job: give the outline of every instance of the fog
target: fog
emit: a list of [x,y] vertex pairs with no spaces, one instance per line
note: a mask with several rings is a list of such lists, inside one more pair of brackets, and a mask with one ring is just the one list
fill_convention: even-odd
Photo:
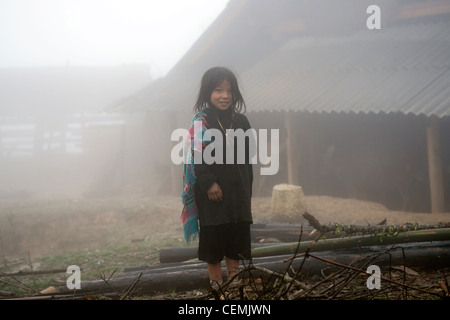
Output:
[[[173,165],[170,156],[175,142],[169,140],[174,129],[188,127],[201,75],[207,68],[216,65],[226,65],[237,71],[248,107],[248,117],[254,129],[279,129],[279,170],[272,176],[255,175],[254,196],[269,198],[274,185],[288,182],[292,175],[287,163],[288,120],[294,121],[291,130],[294,154],[298,155],[292,166],[297,183],[302,185],[305,194],[371,201],[390,210],[430,212],[426,133],[428,102],[449,101],[444,88],[428,94],[430,99],[420,96],[429,88],[426,82],[428,74],[420,69],[429,67],[430,61],[409,59],[420,40],[429,45],[427,23],[417,38],[409,42],[408,23],[403,21],[386,42],[380,40],[398,18],[398,11],[407,1],[382,1],[381,30],[371,30],[366,23],[369,15],[366,10],[372,1],[297,1],[284,0],[276,7],[269,2],[215,0],[175,1],[112,1],[20,0],[0,2],[0,200],[3,216],[3,246],[10,245],[9,254],[17,248],[27,250],[27,244],[14,240],[10,218],[24,206],[32,209],[36,202],[67,200],[63,213],[81,214],[80,203],[104,204],[111,220],[95,215],[99,226],[105,227],[114,220],[118,228],[126,217],[112,214],[120,199],[139,199],[143,201],[121,211],[130,215],[137,235],[145,237],[148,231],[136,232],[147,223],[150,215],[170,211],[178,225],[183,165]],[[438,66],[448,63],[448,39],[440,39],[445,53],[436,53],[432,62]],[[442,140],[450,138],[449,121],[440,104]],[[405,41],[401,57],[395,49],[387,52],[377,45],[400,41]],[[443,156],[444,184],[449,186],[450,158]],[[382,72],[413,70],[415,77],[403,78]],[[415,101],[412,109],[395,110],[397,102],[407,104]],[[155,207],[153,200],[170,198],[171,203]],[[364,53],[377,52],[369,58],[354,53],[362,48]],[[431,56],[421,51],[414,58],[424,59]],[[430,71],[430,85],[438,83]],[[351,106],[349,101],[359,96],[363,97]],[[256,164],[253,172],[261,172],[261,164]],[[40,220],[34,216],[30,229]],[[448,146],[443,144],[443,154],[448,154]],[[47,210],[25,210],[35,214]],[[424,23],[419,16],[417,25]],[[227,16],[220,16],[225,8]]]
[[[2,48],[0,55],[0,162],[2,167],[0,175],[0,197],[68,195],[81,195],[98,179],[100,168],[107,166],[119,149],[124,147],[124,126],[136,127],[136,123],[125,116],[104,113],[104,110],[147,86],[156,79],[164,76],[180,59],[225,7],[228,1],[144,1],[140,0],[122,1],[80,1],[52,0],[36,1],[21,0],[0,2],[0,41]],[[138,137],[129,141],[140,141]]]
[[[139,190],[143,194],[179,194],[176,175],[181,176],[181,165],[171,169],[171,131],[189,126],[190,112],[202,72],[212,65],[222,64],[231,65],[241,76],[243,90],[250,111],[296,108],[295,101],[311,95],[318,109],[335,104],[344,110],[352,92],[349,87],[359,85],[358,92],[371,95],[371,73],[362,74],[360,79],[347,77],[343,86],[330,77],[320,78],[323,61],[321,46],[327,45],[337,51],[330,53],[336,70],[348,68],[364,69],[367,63],[374,63],[367,68],[405,67],[394,52],[384,52],[376,46],[378,39],[393,22],[403,2],[382,1],[383,19],[374,24],[367,2],[345,1],[338,5],[325,1],[314,3],[285,1],[273,11],[269,0],[256,7],[253,2],[219,1],[57,1],[2,1],[0,13],[0,139],[0,197],[4,198],[108,195]],[[337,142],[331,139],[321,142],[316,136],[315,165],[317,173],[328,171],[330,154],[335,157]],[[272,115],[252,114],[256,127],[281,130],[280,157],[284,157],[285,123]],[[268,73],[272,77],[291,68],[317,78],[317,83],[308,84],[303,78],[296,83],[281,77],[263,83],[259,78]],[[328,37],[355,33],[363,40],[352,48],[343,50]],[[287,181],[285,159],[280,161],[280,171],[257,189],[267,196],[274,183]],[[330,189],[331,177],[325,177],[326,183],[320,184],[310,175],[309,179],[302,177],[310,192],[317,193]],[[318,99],[312,95],[323,81],[333,92]],[[287,63],[297,51],[315,64]],[[421,191],[426,189],[423,158],[415,176],[423,181]],[[409,27],[400,25],[398,33],[392,37],[403,40]],[[173,114],[151,111],[162,106],[179,113],[175,120]],[[373,49],[380,57],[365,60],[364,55]],[[227,7],[229,16],[220,18],[220,13]],[[285,93],[282,101],[278,101],[280,89]],[[334,119],[331,123],[337,131],[341,130]],[[278,49],[281,58],[270,55]],[[362,51],[361,55],[351,53],[352,49]],[[373,94],[384,98],[384,91]],[[167,137],[162,141],[148,137]],[[442,55],[432,63],[440,64]],[[328,133],[335,138],[341,133]],[[422,205],[418,210],[426,210],[427,205]],[[381,29],[373,31],[369,24]],[[352,39],[346,37],[343,45]],[[323,39],[315,43],[314,37]],[[184,113],[178,112],[183,105]],[[304,33],[306,38],[297,38]]]
[[29,0],[7,1],[0,2],[0,41],[2,48],[0,55],[0,67],[5,68],[17,67],[56,66],[115,66],[123,64],[146,64],[153,78],[164,76],[183,55],[225,7],[228,0],[207,1],[201,0],[183,1],[179,0],[157,1],[135,0],[96,0],[92,1],[48,0],[37,1]]
[[[159,225],[140,221],[153,218],[156,197],[167,196],[171,188],[166,180],[156,181],[157,173],[167,169],[169,158],[154,160],[151,156],[155,141],[152,129],[159,122],[151,121],[142,113],[123,114],[107,111],[166,75],[176,64],[224,9],[229,0],[208,1],[202,0],[184,1],[111,0],[80,1],[58,0],[7,0],[0,3],[0,255],[6,264],[6,257],[51,253],[128,241],[130,237],[149,237]],[[179,200],[176,196],[174,226],[178,226]],[[143,201],[133,202],[125,197],[138,197]],[[102,231],[115,229],[111,238]]]

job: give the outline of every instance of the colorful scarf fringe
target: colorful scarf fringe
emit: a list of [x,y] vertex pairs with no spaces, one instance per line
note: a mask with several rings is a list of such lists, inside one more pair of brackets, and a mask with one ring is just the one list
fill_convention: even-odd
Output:
[[193,116],[192,123],[186,141],[184,153],[186,157],[184,164],[183,183],[183,190],[181,195],[183,206],[181,217],[183,228],[184,238],[187,243],[197,238],[199,230],[197,209],[194,197],[194,186],[196,182],[194,158],[194,152],[198,151],[202,152],[206,146],[202,139],[207,128],[207,124],[205,119],[205,115],[202,111]]

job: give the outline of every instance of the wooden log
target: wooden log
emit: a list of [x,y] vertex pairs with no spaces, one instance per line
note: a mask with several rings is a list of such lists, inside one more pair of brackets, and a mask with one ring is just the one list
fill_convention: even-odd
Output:
[[[339,238],[356,235],[363,235],[388,234],[393,235],[400,232],[412,231],[428,229],[433,229],[450,228],[450,222],[443,222],[435,224],[424,224],[422,225],[410,223],[399,225],[343,225],[339,224],[321,225],[313,216],[306,212],[303,215],[308,222],[313,223],[309,226],[305,226],[285,224],[260,224],[251,227],[251,233],[252,241],[259,241],[262,239],[276,239],[280,242],[294,242],[298,241],[301,233],[302,233],[301,241],[316,240],[323,236],[327,238]],[[317,235],[311,234],[315,227],[320,232]]]
[[[84,281],[81,282],[81,288],[75,291],[77,293],[93,293],[100,294],[112,292],[126,292],[139,275],[139,280],[135,285],[135,292],[144,293],[151,293],[163,291],[169,291],[178,290],[176,291],[190,290],[198,288],[206,288],[209,284],[209,277],[206,263],[196,263],[187,265],[175,266],[164,268],[149,269],[143,272],[128,272],[106,281],[102,280]],[[59,292],[63,294],[74,291],[69,289],[64,285],[59,287]]]
[[[182,262],[198,258],[198,248],[196,245],[195,247],[191,247],[169,248],[162,248],[159,252],[159,262],[162,264],[178,262]],[[275,245],[277,243],[252,243],[252,248]]]
[[337,223],[330,225],[323,225],[311,214],[305,211],[302,216],[308,221],[310,226],[319,231],[316,240],[320,238],[322,235],[326,235],[327,238],[369,234],[369,235],[384,234],[394,235],[400,232],[412,231],[430,229],[450,228],[450,222],[442,222],[430,225],[431,224],[421,225],[414,223],[407,223],[400,225],[386,225],[386,219],[376,225],[342,225]]
[[162,248],[159,252],[159,262],[162,264],[176,262],[180,262],[187,261],[192,259],[196,259],[198,256],[198,247],[196,246],[194,247],[171,248]]
[[450,229],[427,229],[425,230],[411,231],[398,233],[397,235],[389,235],[385,236],[381,235],[375,236],[359,236],[343,238],[323,239],[316,241],[307,241],[299,243],[295,242],[276,245],[252,249],[252,256],[255,257],[281,255],[294,253],[298,248],[298,252],[304,252],[307,248],[311,251],[320,251],[341,249],[354,247],[369,246],[415,242],[438,241],[443,241],[450,240]]
[[[361,251],[353,250],[325,251],[313,254],[315,255],[340,264],[349,265],[360,259],[362,265],[368,261],[362,258],[379,253],[380,255],[369,263],[382,267],[390,265],[402,265],[412,267],[439,269],[447,267],[450,261],[450,243],[445,241],[445,245],[430,245],[429,243],[417,244],[412,246],[401,246],[385,254],[381,254],[391,248],[391,246],[379,246],[376,250],[364,247]],[[300,257],[293,262],[291,270],[286,269],[287,264],[286,260],[290,259],[292,255],[264,257],[259,259],[255,258],[256,264],[276,272],[283,272],[287,271],[291,275],[299,268],[304,258]],[[316,275],[323,274],[323,270],[327,267],[327,273],[335,272],[339,269],[323,261],[307,258],[302,267],[301,274],[306,275]],[[403,247],[403,251],[399,248]]]
[[263,241],[266,239],[278,240],[280,242],[291,242],[298,241],[301,233],[302,235],[301,240],[305,241],[314,239],[309,235],[313,228],[309,226],[289,225],[285,225],[269,224],[262,227],[256,226],[251,228],[251,235],[252,241]]
[[[135,286],[136,293],[151,293],[165,291],[183,291],[209,287],[209,278],[206,263],[187,263],[165,267],[156,267],[146,270],[127,272],[120,276],[109,280],[107,284],[104,280],[82,281],[81,288],[77,293],[84,293],[95,292],[96,294],[112,292],[126,292],[135,281],[138,276],[140,277]],[[408,266],[425,267],[438,267],[448,266],[450,262],[450,242],[438,243],[431,245],[427,243],[423,245],[407,246],[403,250],[394,250],[388,254],[382,254],[375,260],[370,262],[381,266],[395,263]],[[287,269],[288,264],[285,260],[293,255],[253,258],[253,264],[274,271],[292,273],[291,269]],[[302,265],[301,274],[318,274],[326,267],[331,267],[328,263],[317,259],[309,258],[303,262],[303,258],[296,258],[292,263],[292,270],[296,270]],[[347,265],[363,257],[360,252],[354,251],[324,252],[314,255],[343,264]],[[73,291],[62,285],[59,290],[62,295]],[[262,276],[256,269],[250,272],[253,277]],[[403,253],[407,260],[403,261]]]

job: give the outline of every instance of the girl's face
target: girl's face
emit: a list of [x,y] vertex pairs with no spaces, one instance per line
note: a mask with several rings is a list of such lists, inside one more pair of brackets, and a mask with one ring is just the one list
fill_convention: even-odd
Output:
[[220,110],[224,111],[228,109],[231,105],[233,100],[232,93],[231,85],[229,81],[227,80],[223,80],[213,91],[211,94],[211,98],[210,99],[213,106]]

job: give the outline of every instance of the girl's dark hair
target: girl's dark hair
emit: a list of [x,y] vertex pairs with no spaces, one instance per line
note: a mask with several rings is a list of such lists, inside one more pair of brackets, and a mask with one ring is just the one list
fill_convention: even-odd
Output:
[[233,99],[231,107],[235,113],[245,113],[246,107],[244,100],[239,89],[238,82],[236,77],[232,71],[227,68],[223,67],[213,67],[205,72],[202,78],[201,83],[200,89],[198,95],[197,100],[194,107],[194,112],[198,112],[206,108],[211,105],[210,97],[213,91],[222,81],[227,80],[231,83],[232,97]]

